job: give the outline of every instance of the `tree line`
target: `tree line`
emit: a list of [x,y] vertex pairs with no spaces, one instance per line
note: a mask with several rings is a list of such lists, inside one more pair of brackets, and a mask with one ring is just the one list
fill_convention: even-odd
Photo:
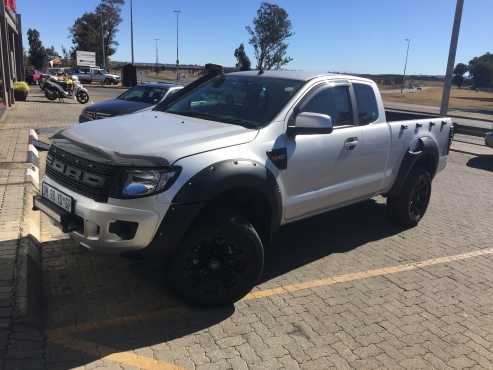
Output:
[[107,65],[108,60],[116,51],[118,44],[116,40],[116,35],[118,31],[118,27],[122,20],[121,15],[121,9],[124,4],[125,0],[101,0],[93,12],[86,12],[76,19],[73,24],[69,29],[72,45],[69,50],[62,46],[62,57],[58,54],[53,46],[45,48],[42,43],[39,31],[29,28],[27,32],[29,47],[27,58],[30,64],[37,69],[42,69],[51,60],[55,58],[62,58],[66,64],[75,60],[75,54],[76,50],[96,51],[96,63],[99,65]]
[[488,87],[493,87],[493,54],[487,52],[487,53],[472,59],[467,65],[463,63],[459,63],[455,66],[453,74],[453,80],[454,84],[461,88],[465,81],[465,74],[468,73],[472,81],[473,87],[477,88]]
[[[69,29],[72,44],[69,50],[62,46],[62,56],[55,50],[54,46],[44,47],[41,40],[39,30],[29,28],[27,32],[29,45],[27,60],[34,68],[41,69],[51,60],[58,58],[62,59],[63,64],[67,65],[74,62],[76,50],[96,51],[96,64],[101,65],[108,65],[108,60],[116,51],[117,45],[116,36],[121,20],[121,9],[124,4],[125,0],[101,0],[94,11],[86,12],[76,19]],[[288,45],[287,41],[293,34],[291,21],[286,10],[275,4],[263,2],[258,9],[252,25],[245,28],[249,37],[249,43],[253,48],[256,61],[256,69],[261,70],[278,69],[289,63],[292,59],[287,53]],[[251,70],[251,62],[245,51],[244,45],[242,42],[234,52],[237,68],[241,70]]]

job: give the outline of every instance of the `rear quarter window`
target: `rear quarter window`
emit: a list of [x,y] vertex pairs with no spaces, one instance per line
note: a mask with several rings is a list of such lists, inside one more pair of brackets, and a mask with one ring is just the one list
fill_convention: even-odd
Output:
[[364,84],[357,83],[353,83],[358,109],[358,115],[360,124],[367,124],[373,122],[377,120],[379,116],[377,100],[372,86]]

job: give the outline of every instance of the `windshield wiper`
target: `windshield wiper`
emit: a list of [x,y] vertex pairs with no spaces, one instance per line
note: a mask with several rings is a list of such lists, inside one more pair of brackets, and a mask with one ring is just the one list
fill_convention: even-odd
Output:
[[242,126],[246,128],[253,129],[258,129],[258,126],[254,123],[250,121],[240,119],[231,117],[224,117],[211,115],[206,113],[194,112],[188,112],[167,112],[169,113],[186,116],[197,118],[200,118],[213,121],[220,122],[228,123]]
[[194,112],[189,112],[185,111],[181,112],[179,111],[177,112],[166,112],[168,113],[180,115],[197,118],[200,118],[208,120],[217,121],[217,117],[215,116],[204,113]]

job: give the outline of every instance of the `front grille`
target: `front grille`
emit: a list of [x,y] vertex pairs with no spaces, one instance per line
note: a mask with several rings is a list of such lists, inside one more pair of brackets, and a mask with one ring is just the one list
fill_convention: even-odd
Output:
[[87,111],[86,110],[85,115],[92,120],[94,120],[106,118],[111,117],[112,115],[108,113],[97,112],[91,111]]
[[46,174],[51,178],[70,189],[78,193],[93,199],[99,202],[106,202],[108,198],[111,188],[111,180],[116,174],[114,167],[87,160],[73,155],[53,145],[52,145],[48,154],[46,166]]

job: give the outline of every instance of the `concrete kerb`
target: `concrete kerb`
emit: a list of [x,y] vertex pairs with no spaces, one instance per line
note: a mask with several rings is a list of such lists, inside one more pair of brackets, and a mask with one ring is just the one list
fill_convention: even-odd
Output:
[[32,210],[33,204],[33,195],[38,191],[39,185],[38,153],[31,143],[31,139],[38,139],[35,130],[30,130],[29,152],[28,159],[31,167],[26,170],[23,203],[23,214],[20,229],[20,234],[18,242],[14,272],[14,278],[13,313],[11,327],[14,334],[9,341],[5,361],[7,367],[13,363],[34,360],[44,362],[44,355],[41,350],[28,354],[22,348],[23,344],[14,338],[18,335],[24,335],[32,342],[37,341],[41,349],[44,336],[42,302],[42,274],[40,238],[40,213]]
[[30,167],[26,170],[23,200],[23,213],[20,228],[19,240],[17,240],[14,271],[12,302],[13,310],[9,327],[9,334],[6,352],[0,367],[4,369],[23,369],[46,368],[46,362],[44,349],[45,345],[43,305],[42,304],[42,258],[39,240],[40,236],[40,213],[32,210],[33,202],[33,196],[39,189],[39,175],[38,162],[39,154],[32,144],[32,139],[38,139],[35,130],[30,130],[29,135],[28,161]]
[[23,218],[21,228],[21,237],[19,245],[17,265],[16,268],[18,276],[16,280],[16,322],[21,322],[38,326],[42,324],[41,306],[41,294],[42,288],[41,284],[42,272],[41,265],[40,232],[40,212],[33,211],[33,195],[39,191],[39,154],[36,148],[32,145],[33,140],[38,140],[38,136],[35,130],[31,129],[29,132],[28,159],[30,166],[26,171],[26,183],[24,195],[24,201]]

